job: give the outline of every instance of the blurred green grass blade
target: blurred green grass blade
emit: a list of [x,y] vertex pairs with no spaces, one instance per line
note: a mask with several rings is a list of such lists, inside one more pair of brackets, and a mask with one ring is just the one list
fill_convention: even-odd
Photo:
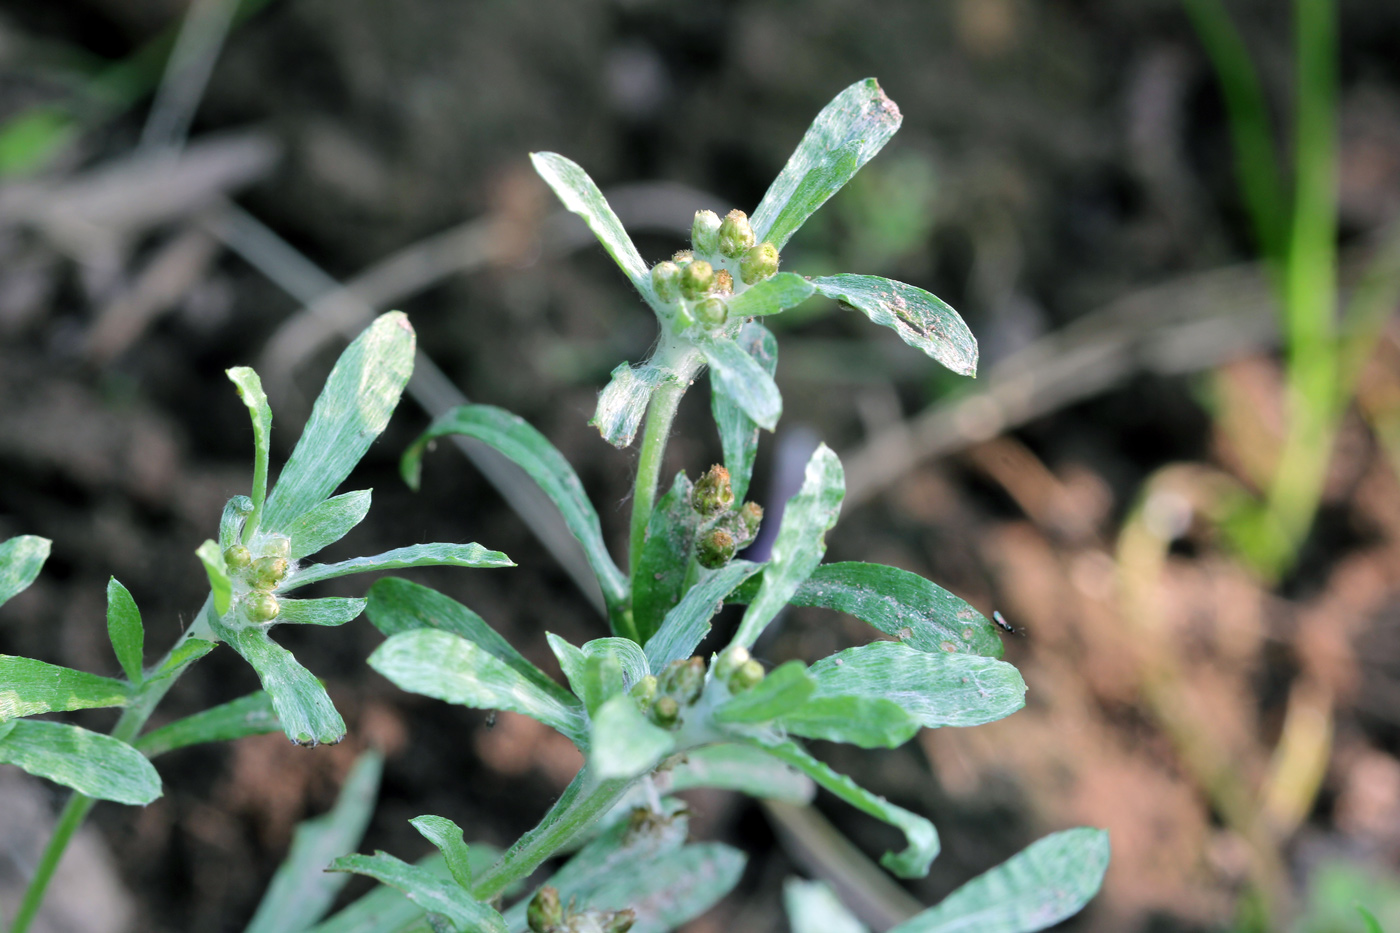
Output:
[[281,730],[281,725],[273,708],[271,696],[261,690],[175,721],[141,736],[134,744],[139,751],[152,758],[177,749],[204,743],[230,741],[250,735],[264,734]]
[[975,337],[956,311],[936,296],[920,288],[879,276],[840,274],[811,280],[818,293],[842,302],[865,314],[873,322],[893,329],[905,343],[920,350],[955,373],[967,376],[976,376],[979,352]]
[[230,628],[215,620],[214,631],[256,669],[264,690],[272,697],[274,710],[287,737],[298,745],[335,744],[345,738],[345,725],[321,683],[284,648],[270,639],[263,628]]
[[253,430],[255,455],[253,477],[250,496],[253,504],[253,511],[244,527],[243,542],[247,543],[259,528],[261,511],[266,498],[272,414],[258,375],[252,368],[240,366],[229,369],[226,374],[236,387],[240,398],[249,411]]
[[0,654],[0,722],[50,712],[95,708],[125,706],[133,695],[133,688],[125,682],[28,658]]
[[739,791],[755,798],[780,800],[795,804],[809,803],[815,794],[815,785],[810,778],[755,746],[735,744],[719,744],[688,750],[683,760],[668,771],[671,792],[701,787],[718,788]]
[[364,609],[367,603],[366,599],[356,598],[329,597],[314,599],[295,599],[283,598],[279,599],[280,610],[275,620],[275,624],[306,624],[322,626],[336,626],[344,624],[358,617]]
[[17,720],[9,724],[9,731],[0,741],[0,764],[12,764],[29,773],[61,784],[89,797],[134,805],[146,805],[162,795],[160,778],[148,760],[131,746],[116,739],[64,723],[35,720]]
[[849,696],[888,699],[900,705],[925,727],[974,726],[998,720],[1024,707],[1026,686],[1019,672],[1011,664],[970,654],[927,653],[902,644],[881,641],[849,649],[816,662],[809,670],[817,685],[815,697]]
[[599,396],[595,412],[588,424],[598,429],[603,439],[616,448],[626,448],[632,443],[654,391],[665,382],[677,378],[671,370],[647,362],[636,366],[626,363],[620,364],[611,371],[610,380]]
[[1361,916],[1366,929],[1366,933],[1385,933],[1378,919],[1371,911],[1361,904],[1354,905],[1356,910]]
[[47,539],[29,534],[8,539],[0,544],[0,606],[28,587],[37,576],[50,553],[51,542]]
[[806,738],[850,744],[863,748],[895,748],[909,740],[918,731],[919,723],[898,703],[881,697],[838,695],[812,698],[777,721],[788,733]]
[[868,929],[844,906],[829,885],[824,882],[788,878],[784,883],[783,894],[785,908],[792,933],[869,933]]
[[473,871],[469,848],[465,842],[461,828],[453,821],[444,817],[432,815],[422,815],[409,820],[410,824],[439,850],[452,877],[462,888],[470,890]]
[[685,579],[692,555],[700,518],[690,504],[693,485],[682,470],[676,476],[671,487],[658,501],[651,514],[632,586],[632,603],[633,621],[638,641],[644,644],[658,631],[667,613],[678,604],[683,595]]
[[385,427],[411,374],[416,338],[407,318],[398,311],[381,315],[347,347],[334,366],[293,451],[266,502],[260,531],[283,532],[300,516],[326,499],[344,480]]
[[768,673],[761,682],[748,690],[737,694],[716,709],[712,717],[720,723],[753,724],[771,721],[797,709],[816,691],[816,681],[807,674],[805,664],[795,660],[785,663]]
[[144,639],[144,629],[139,610],[131,594],[115,577],[110,577],[107,589],[107,623],[109,638],[116,656],[129,681],[138,685],[143,681]]
[[700,349],[711,369],[712,384],[750,419],[766,430],[774,430],[782,412],[782,399],[772,375],[735,340],[728,337],[703,334],[692,337],[692,342]]
[[338,858],[330,865],[330,871],[361,874],[398,889],[426,911],[444,916],[459,930],[475,933],[509,933],[502,916],[487,905],[476,901],[452,879],[445,879],[428,869],[410,864],[385,853],[379,852],[372,856],[355,854]]
[[638,708],[636,700],[626,694],[614,696],[602,704],[593,718],[589,746],[589,768],[601,780],[633,778],[648,771],[676,747],[672,733],[652,723]]
[[875,79],[869,78],[852,84],[835,97],[816,117],[785,166],[766,192],[751,221],[758,242],[770,242],[781,249],[796,230],[867,162],[879,152],[898,129],[902,121],[899,109],[884,93]]
[[575,699],[567,703],[542,690],[520,673],[475,643],[450,633],[434,629],[419,629],[392,636],[369,657],[370,666],[402,689],[471,708],[506,710],[527,715],[561,732],[582,748],[586,747],[588,735],[584,709]]
[[332,810],[325,815],[298,823],[288,854],[275,873],[245,933],[299,933],[318,921],[330,907],[349,878],[346,874],[325,871],[333,860],[358,846],[370,821],[377,798],[383,762],[380,753],[369,751],[359,757],[346,779]]
[[[711,403],[712,413],[719,433],[725,466],[729,471],[736,502],[742,503],[748,491],[759,441],[760,427],[727,392],[726,387],[717,380],[711,379]],[[776,339],[768,329],[756,322],[749,322],[744,325],[736,339],[739,345],[771,378],[776,370],[778,349]]]
[[372,490],[357,490],[332,497],[311,508],[289,524],[284,532],[291,541],[289,559],[297,560],[315,553],[339,540],[362,521],[370,508],[372,496]]
[[28,108],[0,123],[0,178],[13,178],[27,176],[40,170],[77,137],[79,128],[73,114],[63,107],[50,105],[41,105]]
[[799,304],[814,294],[815,288],[806,278],[793,273],[779,273],[752,286],[728,301],[727,308],[730,318],[745,318],[775,314]]
[[612,612],[626,603],[629,583],[608,553],[598,516],[573,468],[545,436],[518,416],[497,407],[485,405],[466,405],[451,410],[436,419],[402,456],[401,471],[411,487],[417,488],[423,453],[430,442],[443,436],[464,435],[481,441],[512,461],[529,475],[560,511],[566,525],[582,546]]
[[313,583],[357,573],[373,572],[429,566],[448,566],[481,569],[496,569],[516,566],[508,556],[475,543],[463,544],[432,543],[398,548],[378,555],[356,558],[331,564],[314,564],[296,571],[285,580],[277,591],[284,592]]
[[724,598],[745,580],[762,569],[763,565],[736,559],[705,577],[688,591],[680,603],[667,614],[659,630],[645,645],[650,670],[659,671],[673,661],[689,658],[711,629],[711,619],[721,607]]
[[1098,891],[1109,860],[1109,834],[1099,829],[1078,828],[1046,836],[999,866],[967,882],[934,907],[894,927],[889,933],[1030,933],[1053,926],[1080,911]]
[[[790,605],[825,608],[850,614],[919,651],[947,653],[970,653],[1000,659],[1004,649],[992,623],[963,600],[917,574],[894,567],[864,562],[840,562],[818,566],[789,599]],[[729,602],[750,603],[756,595],[762,578],[751,578],[729,595]]]
[[802,487],[786,504],[779,529],[757,593],[746,610],[732,643],[749,648],[802,584],[815,570],[826,550],[825,535],[836,524],[844,494],[844,472],[837,455],[823,443],[813,453],[807,464]]

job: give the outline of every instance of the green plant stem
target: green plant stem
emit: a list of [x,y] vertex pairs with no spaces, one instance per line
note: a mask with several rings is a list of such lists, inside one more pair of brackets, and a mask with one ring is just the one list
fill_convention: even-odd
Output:
[[676,412],[686,388],[684,383],[667,382],[658,388],[652,396],[647,412],[634,491],[630,529],[629,562],[629,575],[635,577],[640,560],[646,532],[654,507],[661,469],[667,443]]
[[[52,835],[42,853],[10,927],[9,933],[26,933],[41,907],[49,884],[73,836],[81,826],[96,800],[73,792],[61,812]],[[146,679],[132,701],[123,711],[111,733],[112,737],[130,743],[138,734],[167,692],[190,665],[186,665],[169,676]],[[186,631],[154,669],[158,671],[189,638],[210,636],[210,631],[206,616],[211,607],[211,600],[206,600],[193,625]]]

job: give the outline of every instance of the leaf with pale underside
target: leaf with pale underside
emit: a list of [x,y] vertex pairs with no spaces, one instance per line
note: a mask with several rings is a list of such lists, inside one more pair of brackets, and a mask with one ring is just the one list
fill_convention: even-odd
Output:
[[258,691],[208,709],[168,724],[141,736],[134,744],[137,749],[151,758],[192,745],[236,740],[245,736],[265,734],[281,730],[281,725],[273,708],[271,697],[264,691]]
[[651,671],[659,671],[673,661],[689,658],[711,629],[711,618],[721,609],[726,596],[746,579],[762,569],[763,565],[736,559],[708,575],[688,591],[680,603],[667,614],[659,630],[644,646]]
[[[720,437],[725,465],[729,472],[736,502],[742,502],[747,494],[756,456],[760,433],[760,426],[747,415],[741,405],[727,394],[726,387],[711,379],[711,409]],[[741,329],[735,341],[771,377],[776,371],[778,349],[776,339],[767,328],[756,322],[748,322]]]
[[107,589],[107,622],[109,638],[120,665],[129,680],[134,684],[140,684],[143,680],[144,627],[138,608],[129,591],[113,576],[109,581]]
[[357,490],[329,498],[308,510],[287,525],[283,533],[290,539],[290,559],[297,560],[317,552],[339,540],[363,520],[371,505],[372,490]]
[[422,815],[409,820],[410,824],[439,850],[452,877],[464,889],[470,889],[473,873],[469,848],[465,842],[461,828],[453,821],[444,817],[432,815]]
[[359,598],[328,597],[315,599],[278,599],[280,610],[274,621],[278,624],[304,624],[324,626],[336,626],[344,624],[358,617],[365,607],[367,600]]
[[257,672],[263,688],[272,698],[274,709],[285,733],[292,742],[301,745],[334,744],[344,739],[345,725],[321,683],[284,648],[271,640],[264,628],[229,627],[214,619],[212,623],[215,632],[246,660]]
[[598,429],[604,440],[619,449],[628,447],[632,442],[641,423],[653,393],[663,383],[677,379],[675,372],[649,363],[634,366],[624,362],[611,371],[609,382],[599,395],[595,412],[588,424]]
[[876,80],[872,78],[856,82],[837,95],[816,117],[782,171],[770,186],[751,219],[757,242],[770,242],[781,249],[796,230],[827,200],[849,181],[860,168],[880,151],[898,129],[903,119],[898,107],[884,94]]
[[278,592],[286,592],[299,587],[345,575],[429,566],[446,566],[482,569],[506,568],[516,566],[504,553],[489,550],[477,543],[461,544],[434,543],[408,546],[372,556],[356,558],[331,564],[315,564],[299,569],[288,577],[278,588]]
[[727,895],[740,880],[747,857],[735,848],[719,843],[709,842],[688,845],[637,865],[633,871],[615,873],[589,895],[586,902],[592,908],[603,910],[633,909],[636,920],[628,933],[666,933],[679,927],[703,913]]
[[735,340],[729,337],[701,334],[692,338],[692,342],[703,354],[711,370],[711,378],[717,389],[755,423],[769,431],[774,430],[782,412],[782,399],[772,375]]
[[0,655],[0,722],[50,712],[95,708],[125,706],[132,696],[132,686],[122,681],[23,657]]
[[28,587],[37,576],[50,553],[51,543],[48,539],[31,535],[23,535],[8,539],[0,544],[0,605]]
[[16,720],[7,724],[8,730],[0,741],[0,764],[12,764],[29,773],[58,783],[90,797],[135,805],[146,805],[161,796],[161,784],[158,774],[142,754],[125,742],[68,724],[39,720]]
[[877,276],[842,274],[810,280],[818,293],[842,302],[860,311],[876,323],[894,329],[905,343],[916,348],[956,373],[975,377],[978,360],[978,349],[976,339],[956,311],[940,299],[920,288]]
[[671,487],[658,501],[649,520],[632,586],[633,623],[640,643],[645,644],[660,627],[666,615],[682,599],[687,569],[694,551],[695,536],[701,519],[691,506],[692,484],[682,470],[677,474]]
[[792,933],[869,933],[868,928],[845,907],[828,884],[820,881],[805,881],[790,877],[784,884],[784,904]]

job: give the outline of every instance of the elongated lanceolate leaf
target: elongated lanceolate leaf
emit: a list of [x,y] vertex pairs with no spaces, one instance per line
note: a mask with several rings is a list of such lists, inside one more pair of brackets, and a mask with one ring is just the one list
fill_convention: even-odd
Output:
[[1081,828],[1057,833],[1041,839],[1006,862],[960,887],[937,905],[894,927],[891,933],[1032,933],[1052,926],[1080,911],[1099,889],[1109,861],[1110,847],[1107,833],[1099,829]]
[[454,879],[446,879],[426,868],[413,865],[382,852],[378,852],[372,856],[352,855],[338,858],[330,866],[331,871],[366,875],[401,891],[424,910],[445,917],[459,933],[509,933],[501,915],[487,905],[474,900]]
[[[725,465],[729,472],[736,502],[742,502],[747,493],[759,442],[760,427],[727,392],[717,380],[711,380],[711,402],[712,412],[720,437]],[[737,343],[771,377],[776,371],[778,349],[776,340],[769,330],[757,322],[748,322],[741,329],[736,339]]]
[[0,722],[21,717],[50,712],[126,705],[132,694],[132,686],[122,681],[22,657],[0,655]]
[[766,430],[773,431],[782,413],[782,400],[773,377],[733,339],[723,336],[697,335],[692,341],[701,351],[711,369],[711,379],[721,393],[735,404],[753,421]]
[[367,603],[366,599],[354,598],[329,597],[317,599],[279,599],[280,612],[274,621],[278,624],[306,624],[326,626],[337,626],[353,620],[360,615]]
[[784,904],[792,933],[868,933],[868,928],[845,907],[828,884],[817,881],[804,881],[790,877],[784,883]]
[[603,439],[613,446],[622,449],[631,444],[639,427],[653,393],[662,383],[675,378],[675,373],[646,362],[636,367],[623,362],[611,372],[609,383],[599,395],[595,413],[588,423],[598,429]]
[[161,783],[158,775],[147,759],[132,747],[116,739],[67,724],[38,720],[17,720],[8,724],[9,730],[0,741],[0,764],[12,764],[31,774],[59,783],[90,797],[135,805],[146,805],[161,796]]
[[255,669],[265,691],[271,696],[274,709],[285,733],[292,742],[310,747],[320,743],[335,744],[345,738],[345,725],[321,683],[284,648],[272,641],[265,630],[260,628],[231,628],[214,621],[214,630]]
[[212,601],[216,614],[221,617],[228,613],[231,605],[232,587],[222,549],[212,540],[205,540],[195,552],[203,565],[210,585]]
[[27,588],[37,576],[50,552],[51,542],[47,539],[29,534],[8,539],[0,544],[0,606],[16,594]]
[[749,724],[771,721],[800,707],[816,689],[816,682],[806,674],[806,667],[801,661],[789,661],[771,672],[756,686],[736,695],[716,709],[713,717],[717,722]]
[[269,695],[264,691],[258,691],[227,703],[219,705],[168,724],[141,736],[133,745],[150,759],[186,746],[214,742],[231,741],[245,736],[264,734],[282,730]]
[[864,748],[894,748],[909,740],[918,732],[919,722],[897,703],[882,698],[861,696],[814,697],[793,711],[781,717],[778,722],[788,733],[808,738],[851,744]]
[[317,552],[339,540],[363,520],[371,505],[372,490],[359,490],[342,494],[326,500],[313,507],[287,525],[284,532],[290,540],[290,559],[297,560]]
[[540,689],[516,670],[476,644],[458,636],[436,629],[420,629],[392,636],[369,657],[370,666],[402,689],[473,708],[508,710],[529,716],[561,732],[582,748],[587,748],[587,729],[585,711],[576,700],[566,703]]
[[974,726],[1001,719],[1023,707],[1026,688],[1020,673],[1010,664],[974,655],[921,652],[909,646],[890,642],[877,642],[839,652],[814,664],[809,671],[817,684],[816,697],[859,697],[891,701],[898,704],[924,726]]
[[619,694],[605,702],[593,717],[589,758],[589,769],[601,780],[632,778],[648,771],[676,747],[672,733],[655,725],[641,713],[632,697]]
[[768,189],[751,220],[758,242],[768,241],[781,249],[795,231],[866,163],[878,153],[898,129],[903,119],[899,109],[883,92],[874,78],[856,82],[844,90],[818,114],[784,168]]
[[726,308],[731,318],[744,318],[778,313],[801,303],[815,293],[814,286],[802,276],[792,273],[778,273],[770,278],[756,284],[729,300]]
[[[852,615],[921,652],[968,653],[999,659],[1003,653],[1003,645],[992,624],[968,603],[919,575],[890,566],[859,562],[840,562],[818,566],[789,599],[790,605],[826,608]],[[734,591],[729,598],[730,603],[750,603],[757,593],[762,579],[755,576]]]
[[682,761],[656,776],[664,790],[679,791],[700,787],[720,788],[739,791],[753,797],[778,800],[796,804],[809,803],[815,795],[815,785],[810,778],[755,746],[736,744],[719,744],[688,750]]
[[865,790],[849,778],[834,771],[793,741],[763,746],[769,754],[793,766],[813,779],[817,784],[858,809],[901,830],[905,835],[908,845],[902,852],[886,852],[880,863],[897,876],[908,878],[926,876],[931,861],[938,855],[940,845],[937,833],[932,823]]
[[383,761],[377,752],[370,751],[361,755],[350,772],[331,811],[320,817],[304,821],[297,826],[288,855],[276,871],[245,933],[300,933],[321,918],[349,879],[345,874],[325,871],[332,861],[359,845],[373,813],[378,793]]
[[681,600],[687,568],[693,553],[699,517],[690,504],[693,486],[683,471],[678,472],[671,487],[658,501],[650,517],[633,583],[632,600],[633,621],[639,641],[644,645],[659,628],[665,616]]
[[722,607],[724,598],[745,580],[760,570],[763,565],[741,560],[734,560],[707,576],[688,591],[680,603],[668,613],[656,635],[647,641],[645,648],[650,670],[659,671],[673,661],[689,658],[711,629],[711,619]]
[[235,367],[227,370],[226,374],[236,387],[241,399],[249,411],[254,435],[255,459],[251,495],[254,527],[248,531],[254,531],[258,522],[257,515],[265,501],[267,484],[272,414],[258,374],[249,367]]
[[905,343],[916,348],[953,371],[962,375],[975,376],[978,362],[978,346],[970,330],[955,311],[943,301],[925,290],[903,283],[876,276],[841,274],[811,280],[817,291],[826,296],[843,302],[860,311],[876,323],[894,329]]
[[438,417],[404,454],[401,463],[401,472],[411,487],[417,488],[423,453],[430,442],[443,436],[464,435],[478,439],[509,459],[529,475],[560,511],[567,526],[582,546],[610,606],[621,606],[627,599],[627,581],[610,556],[605,545],[598,516],[573,468],[544,435],[516,415],[496,407],[484,405],[467,405],[453,409]]
[[664,854],[632,871],[615,873],[588,897],[587,904],[593,908],[607,910],[630,908],[635,912],[636,920],[629,933],[667,933],[705,912],[733,889],[743,872],[747,857],[741,852],[722,843],[696,843]]
[[461,828],[453,821],[444,817],[432,815],[422,815],[409,820],[410,824],[439,850],[452,877],[463,889],[470,889],[473,872],[469,848],[465,842]]
[[786,503],[781,523],[759,590],[746,611],[734,640],[735,644],[751,647],[763,630],[816,568],[825,552],[825,535],[836,523],[844,493],[844,474],[839,458],[824,443],[809,458],[801,490]]
[[[413,921],[425,922],[423,910],[396,889],[380,885],[305,933],[405,933],[410,929],[429,929],[426,927],[408,927]],[[471,845],[469,855],[474,875],[490,866],[500,855],[500,850],[488,844],[478,842]],[[417,861],[415,865],[437,875],[445,880],[452,880],[440,853],[436,852]]]
[[259,531],[284,533],[292,522],[327,498],[342,482],[386,426],[412,370],[416,336],[406,317],[399,311],[381,315],[347,347],[330,373],[300,438],[265,505]]
[[477,543],[461,544],[434,543],[410,546],[396,549],[377,555],[352,559],[331,564],[314,564],[298,570],[287,578],[278,590],[284,592],[316,582],[356,573],[373,572],[428,566],[448,566],[483,569],[511,567],[516,566],[505,554],[487,549]]
[[432,589],[397,578],[387,578],[376,582],[370,589],[367,613],[372,624],[386,636],[422,629],[437,629],[460,636],[474,643],[513,669],[538,689],[565,706],[577,703],[572,695],[524,657],[477,614],[465,606]]
[[121,667],[129,680],[134,684],[140,684],[143,679],[144,630],[140,613],[129,591],[113,577],[109,579],[107,590],[107,622],[109,638]]
[[643,297],[650,303],[653,297],[649,271],[622,224],[594,182],[580,166],[564,156],[549,152],[537,152],[530,155],[536,171],[555,193],[567,209],[581,217]]

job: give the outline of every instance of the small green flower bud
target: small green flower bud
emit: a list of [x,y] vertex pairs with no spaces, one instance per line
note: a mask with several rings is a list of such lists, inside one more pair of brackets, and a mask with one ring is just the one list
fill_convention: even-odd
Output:
[[733,277],[729,271],[721,269],[715,272],[714,279],[711,289],[711,293],[723,297],[727,297],[733,294]]
[[544,886],[533,896],[527,908],[527,924],[532,933],[553,933],[564,921],[564,912],[558,890],[551,886]]
[[636,917],[635,911],[629,908],[611,912],[605,914],[601,924],[604,933],[627,933],[635,923]]
[[745,251],[740,261],[740,272],[742,281],[746,284],[752,284],[772,276],[777,272],[779,264],[779,250],[771,243],[765,242],[752,247]]
[[279,601],[271,593],[255,591],[245,596],[241,601],[247,618],[251,621],[257,623],[264,623],[269,622],[276,618],[280,611]]
[[693,252],[689,250],[681,250],[673,254],[672,261],[682,267],[686,264],[690,263],[694,258]]
[[750,660],[751,656],[748,650],[741,645],[735,645],[720,654],[714,665],[714,671],[716,678],[727,682],[737,668]]
[[691,239],[694,251],[702,255],[713,255],[718,247],[721,222],[717,214],[708,210],[696,211],[693,223]]
[[707,517],[716,515],[732,507],[734,497],[729,471],[722,465],[714,464],[696,483],[692,491],[691,506],[697,513]]
[[746,214],[742,211],[736,209],[729,212],[721,224],[719,231],[719,251],[728,258],[738,258],[755,243],[755,236]]
[[727,564],[733,557],[737,549],[736,541],[730,532],[722,528],[717,528],[700,539],[697,546],[697,559],[701,566],[707,569],[717,569]]
[[727,319],[727,309],[724,302],[717,298],[707,298],[697,304],[695,308],[695,315],[700,322],[709,327],[716,327],[724,324]]
[[675,301],[679,294],[680,267],[673,261],[662,261],[653,266],[651,270],[651,280],[657,295],[662,301],[669,302]]
[[760,527],[764,512],[763,507],[752,501],[746,501],[739,511],[739,515],[750,536],[756,535]]
[[644,710],[649,707],[657,692],[658,686],[658,678],[653,675],[647,675],[636,683],[629,692],[631,696],[639,700]]
[[765,673],[761,663],[753,659],[749,659],[735,669],[729,680],[729,686],[732,692],[739,693],[751,689],[764,679]]
[[250,583],[255,587],[261,589],[272,589],[285,578],[288,568],[288,561],[281,557],[261,557],[252,562],[248,578]]
[[694,704],[703,690],[706,666],[703,658],[694,656],[683,662],[676,662],[678,665],[671,688],[668,692],[684,705]]
[[703,260],[694,260],[681,270],[680,281],[680,288],[683,296],[691,300],[696,300],[705,296],[713,283],[713,269],[710,263]]
[[241,545],[233,545],[226,549],[223,554],[226,565],[231,571],[239,571],[248,566],[252,561],[251,553],[247,548]]
[[266,540],[263,552],[263,556],[279,557],[285,559],[290,558],[291,541],[286,535],[272,535]]
[[680,705],[674,697],[667,695],[662,695],[656,699],[651,709],[652,718],[659,726],[668,727],[676,723],[679,717]]

